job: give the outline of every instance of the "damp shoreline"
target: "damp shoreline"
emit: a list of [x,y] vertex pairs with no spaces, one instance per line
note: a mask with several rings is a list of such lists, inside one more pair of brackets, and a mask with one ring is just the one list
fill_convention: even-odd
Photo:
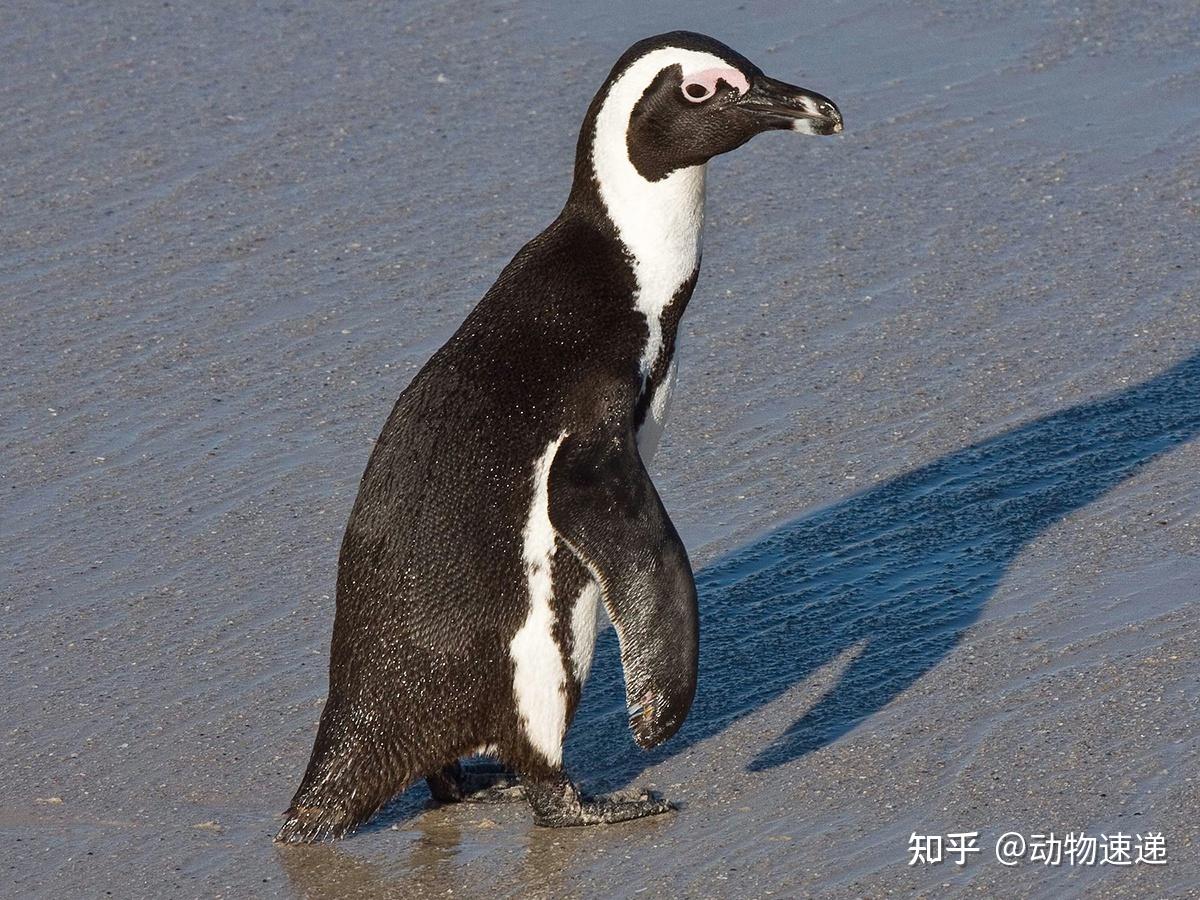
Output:
[[[1200,574],[1200,300],[1195,259],[1200,133],[1200,20],[1182,1],[1116,11],[1105,5],[911,3],[799,7],[692,5],[684,15],[622,3],[609,14],[514,3],[336,7],[81,4],[62,14],[31,5],[0,35],[0,93],[10,121],[0,134],[0,197],[8,237],[0,256],[0,401],[3,690],[0,892],[24,896],[879,896],[886,893],[1133,897],[1186,894],[1200,879],[1195,600]],[[633,40],[682,26],[721,38],[775,76],[833,97],[847,120],[837,139],[768,134],[711,165],[703,272],[680,331],[678,396],[652,474],[694,562],[701,601],[701,675],[696,706],[677,738],[645,754],[627,736],[615,639],[606,633],[566,748],[568,770],[590,791],[650,785],[681,805],[673,815],[609,828],[538,830],[523,805],[435,807],[417,786],[351,839],[327,847],[275,847],[270,840],[306,762],[324,694],[337,548],[368,452],[394,399],[523,243],[551,221],[567,195],[578,122],[612,63]],[[996,838],[1010,831],[1165,834],[1167,866],[1003,866],[988,854]],[[978,831],[983,852],[963,865],[908,865],[910,834]]]

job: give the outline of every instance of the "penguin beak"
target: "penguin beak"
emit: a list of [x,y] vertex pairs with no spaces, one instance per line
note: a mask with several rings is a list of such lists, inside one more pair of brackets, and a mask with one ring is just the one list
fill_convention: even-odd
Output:
[[827,135],[839,133],[843,130],[843,117],[833,100],[815,92],[779,81],[760,74],[755,77],[750,88],[738,101],[738,105],[754,114],[761,120],[763,129],[788,129],[807,134]]

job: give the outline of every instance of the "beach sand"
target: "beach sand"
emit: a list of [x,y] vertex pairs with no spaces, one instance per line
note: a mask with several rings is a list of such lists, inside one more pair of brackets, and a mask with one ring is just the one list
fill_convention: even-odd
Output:
[[[0,895],[16,897],[401,897],[1200,896],[1200,677],[1197,665],[1200,528],[1200,17],[1193,2],[694,3],[673,12],[624,1],[602,8],[419,0],[403,4],[8,3],[0,33],[0,454],[0,688]],[[270,841],[306,763],[324,695],[337,548],[370,447],[397,395],[521,245],[552,219],[567,195],[578,122],[613,61],[633,40],[678,26],[716,35],[777,77],[833,96],[847,119],[837,139],[768,134],[711,166],[704,268],[681,332],[679,392],[653,474],[696,567],[702,614],[702,677],[691,719],[667,745],[644,754],[627,735],[615,638],[606,632],[567,750],[569,769],[591,791],[651,785],[681,804],[678,814],[608,828],[537,830],[524,805],[435,807],[418,786],[352,839],[328,847],[277,847]],[[1000,865],[993,845],[1005,833],[1164,834],[1167,865]],[[981,850],[964,864],[908,865],[910,835],[978,831]]]

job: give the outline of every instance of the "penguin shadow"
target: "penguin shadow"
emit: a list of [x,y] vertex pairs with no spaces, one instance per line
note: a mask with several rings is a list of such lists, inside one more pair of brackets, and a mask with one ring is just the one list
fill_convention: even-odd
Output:
[[649,766],[680,753],[759,710],[836,660],[845,664],[835,683],[780,735],[759,749],[746,769],[760,772],[789,763],[838,739],[912,685],[953,650],[1023,548],[1053,524],[1104,495],[1158,457],[1200,434],[1200,356],[1199,352],[1156,377],[1106,397],[1053,413],[952,453],[876,487],[796,519],[697,573],[701,613],[700,683],[692,712],[677,737],[648,754],[635,749],[624,730],[623,684],[614,633],[605,631],[580,712],[570,733],[567,750],[577,772],[595,771],[596,759],[609,761],[600,774],[605,782],[628,783]]

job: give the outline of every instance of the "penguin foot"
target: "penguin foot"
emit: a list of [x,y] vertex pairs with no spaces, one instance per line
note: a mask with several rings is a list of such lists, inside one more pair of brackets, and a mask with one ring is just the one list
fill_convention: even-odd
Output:
[[544,827],[564,827],[615,823],[664,813],[676,810],[675,805],[646,789],[632,797],[618,795],[592,796],[583,795],[570,780],[564,776],[557,780],[528,783],[525,792],[533,812],[535,824]]
[[498,763],[490,762],[473,763],[466,766],[456,762],[427,777],[427,781],[433,799],[441,803],[501,803],[524,799],[525,792],[515,773]]

